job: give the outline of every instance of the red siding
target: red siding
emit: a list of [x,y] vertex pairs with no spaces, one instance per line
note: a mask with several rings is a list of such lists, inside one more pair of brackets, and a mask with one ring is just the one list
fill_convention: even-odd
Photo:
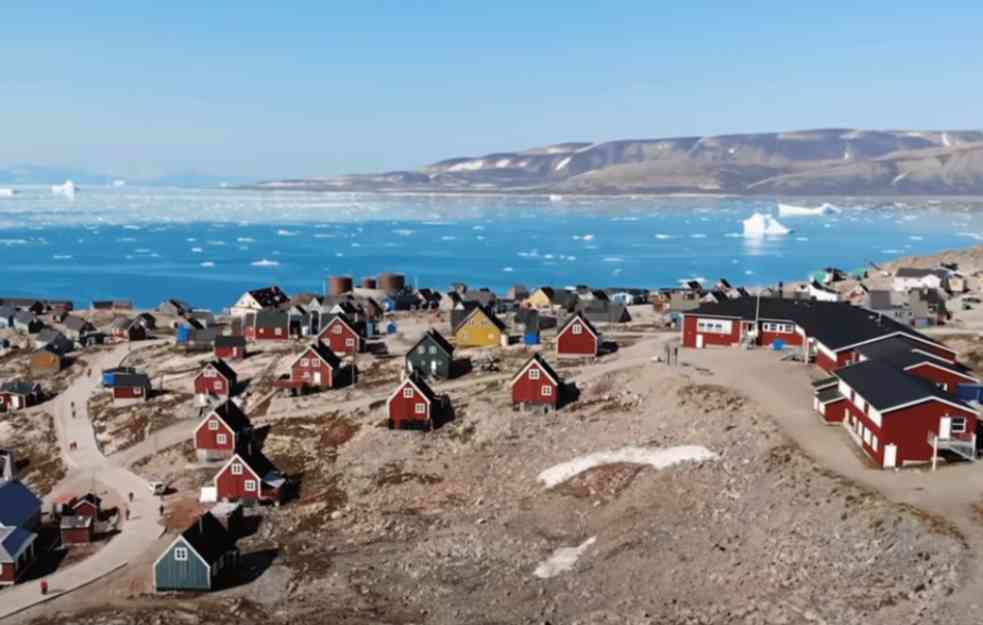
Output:
[[[308,348],[295,363],[291,370],[291,380],[295,382],[302,382],[310,386],[328,388],[333,388],[333,370],[312,350]],[[315,375],[320,372],[321,378],[319,383],[315,383]],[[306,366],[302,364],[305,359],[308,363]]]
[[697,332],[698,316],[687,315],[684,317],[682,342],[684,346],[693,348],[697,347],[697,336],[703,336],[703,342],[704,346],[728,346],[740,343],[740,335],[742,322],[738,319],[734,319],[724,320],[712,318],[706,318],[707,321],[730,321],[732,326],[730,334],[709,333],[705,332],[701,333]]
[[901,410],[893,411],[882,415],[882,427],[878,427],[851,402],[847,403],[847,414],[852,415],[870,430],[878,439],[878,447],[876,451],[867,443],[862,441],[861,445],[865,453],[875,460],[877,464],[883,466],[885,444],[896,444],[896,466],[901,466],[905,463],[931,462],[932,448],[928,441],[929,433],[937,433],[941,416],[962,416],[967,418],[967,432],[971,434],[976,431],[976,417],[970,412],[936,401],[929,401]]
[[136,398],[145,399],[145,389],[141,387],[113,387],[113,395],[114,399],[132,399]]
[[799,334],[795,332],[790,333],[768,332],[761,330],[759,333],[758,341],[760,345],[769,346],[776,340],[784,342],[788,346],[801,346],[803,343],[803,337]]
[[226,360],[243,358],[245,354],[243,349],[239,347],[216,347],[214,351],[215,356]]
[[835,360],[826,355],[822,350],[817,350],[816,359],[816,365],[829,372],[854,363],[855,355],[852,350],[848,350],[841,352],[837,352]]
[[822,415],[827,423],[841,423],[846,417],[849,403],[845,398],[837,401],[825,404]]
[[[431,419],[431,410],[432,406],[428,404],[427,399],[421,394],[407,381],[400,386],[398,391],[390,400],[387,407],[389,418],[395,427],[399,429],[401,422],[425,422]],[[421,414],[416,413],[416,405],[422,403],[425,407],[425,412]],[[410,389],[413,393],[412,397],[404,397],[405,389]]]
[[[235,500],[246,498],[260,499],[261,480],[252,473],[248,466],[237,459],[227,465],[215,478],[215,485],[217,489],[217,494],[220,499]],[[249,479],[256,482],[256,490],[246,491],[245,484]],[[242,472],[239,476],[233,473],[233,467],[237,464],[242,465]]]
[[99,512],[98,507],[90,501],[84,501],[77,505],[74,509],[75,514],[81,516],[97,517]]
[[198,374],[194,380],[194,390],[196,395],[211,395],[228,397],[230,394],[231,383],[216,372],[212,372],[213,376],[205,375],[210,371],[206,370]]
[[[320,340],[325,343],[337,354],[351,355],[361,351],[361,337],[353,330],[336,318],[331,321],[321,332],[319,336]],[[336,334],[335,328],[340,328]]]
[[954,394],[959,384],[973,383],[975,381],[935,366],[925,365],[917,366],[910,369],[906,370],[907,373],[927,379],[935,383],[946,384],[945,390]]
[[15,582],[16,578],[16,571],[13,563],[2,563],[0,566],[0,583],[10,584]]
[[[578,320],[575,320],[570,323],[557,338],[557,353],[563,355],[586,355],[595,356],[598,352],[598,340],[592,335],[584,324]],[[578,327],[582,329],[580,334],[575,334],[574,329]]]
[[[198,429],[195,434],[195,446],[196,450],[203,450],[227,452],[227,456],[231,456],[235,450],[236,436],[226,424],[217,417],[210,415],[204,420],[202,425]],[[218,424],[218,430],[213,430],[209,429],[208,422],[213,421]],[[224,434],[226,437],[226,443],[219,443],[217,438],[219,434]]]
[[[512,398],[513,404],[545,404],[555,407],[558,403],[559,389],[540,368],[537,364],[533,363],[512,385]],[[539,371],[539,379],[531,379],[529,373],[534,370]],[[551,391],[547,394],[543,393],[543,386],[550,387]]]
[[247,340],[260,341],[274,340],[279,341],[285,341],[289,340],[289,330],[286,326],[273,328],[271,327],[262,327],[254,328],[249,326],[246,330],[246,336]]
[[81,528],[65,529],[61,530],[62,544],[84,544],[92,541],[92,528],[91,526],[87,528]]
[[924,343],[918,343],[917,349],[934,354],[944,359],[955,361],[957,357],[957,353],[955,351],[939,345]]

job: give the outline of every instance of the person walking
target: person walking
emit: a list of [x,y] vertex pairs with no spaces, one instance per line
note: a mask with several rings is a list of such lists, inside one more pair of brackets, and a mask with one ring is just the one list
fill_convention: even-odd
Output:
[[133,492],[129,492],[128,497],[130,503],[132,503],[134,499],[134,496]]

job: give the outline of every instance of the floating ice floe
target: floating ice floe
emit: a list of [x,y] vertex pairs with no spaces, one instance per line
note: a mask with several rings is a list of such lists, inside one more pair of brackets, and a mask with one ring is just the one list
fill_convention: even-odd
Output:
[[441,237],[441,240],[446,241],[451,241],[456,240],[455,236],[446,235]]
[[280,263],[278,261],[266,259],[257,260],[251,263],[252,266],[257,267],[272,267],[279,266]]
[[673,236],[668,234],[659,233],[654,235],[656,239],[665,240],[673,238]]
[[402,236],[411,236],[415,234],[415,230],[402,228],[403,229],[397,229],[393,231],[396,234]]
[[754,213],[751,217],[743,221],[743,232],[744,236],[780,236],[789,234],[791,230],[779,222],[771,215],[759,213]]
[[515,270],[511,267],[504,267],[503,270],[505,272],[512,272]]
[[215,267],[215,263],[211,261],[206,261],[199,264],[201,265],[199,266],[208,268]]
[[250,237],[238,237],[236,240],[241,243],[250,243],[255,242],[255,239]]
[[698,239],[703,239],[707,238],[707,235],[702,233],[695,233],[690,235],[691,238]]
[[203,252],[203,248],[199,247],[192,247],[191,250],[192,253],[201,253]]
[[72,255],[63,255],[57,254],[59,255],[53,255],[52,259],[57,260],[67,260],[72,259]]
[[649,465],[656,469],[662,469],[681,463],[700,462],[718,459],[718,455],[702,446],[689,445],[666,448],[653,448],[625,447],[620,449],[602,451],[582,456],[570,461],[556,465],[545,470],[538,475],[538,480],[544,483],[546,488],[551,488],[595,467],[620,463]]
[[556,549],[549,558],[537,566],[533,574],[537,577],[543,579],[548,579],[570,570],[589,547],[595,543],[597,537],[591,537],[576,547],[564,547]]
[[787,217],[792,216],[819,216],[829,214],[836,214],[841,212],[841,209],[829,203],[824,203],[817,207],[806,207],[780,203],[778,205],[778,212],[779,216]]
[[280,229],[275,233],[279,236],[296,236],[297,232],[284,229]]

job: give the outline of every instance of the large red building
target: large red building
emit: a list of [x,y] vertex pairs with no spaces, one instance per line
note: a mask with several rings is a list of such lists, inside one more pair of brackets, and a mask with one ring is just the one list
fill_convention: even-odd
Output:
[[364,340],[358,329],[342,315],[337,315],[331,319],[319,334],[319,339],[328,345],[333,352],[337,354],[353,355],[362,351],[364,346]]
[[567,320],[558,330],[556,340],[556,347],[557,355],[564,356],[595,356],[599,353],[601,342],[600,334],[580,311],[570,316]]
[[214,477],[213,481],[218,499],[224,501],[254,500],[264,502],[274,502],[279,501],[285,480],[270,460],[260,452],[248,449],[232,456]]
[[835,374],[838,380],[835,390],[842,399],[837,402],[842,413],[842,423],[853,439],[874,462],[885,468],[932,462],[941,457],[975,460],[977,456],[977,410],[939,387],[935,382],[903,371],[885,361],[868,360],[863,362],[838,369]]
[[903,324],[846,303],[774,298],[742,297],[704,305],[683,314],[682,342],[685,347],[700,348],[713,346],[772,345],[778,342],[786,346],[803,348],[819,367],[829,371],[860,361],[862,348],[884,340],[898,338],[917,344],[923,350],[946,360],[956,360],[955,352]]
[[537,353],[530,358],[510,381],[513,407],[525,407],[529,406],[553,409],[559,407],[563,388],[562,380],[552,367]]
[[193,436],[197,457],[202,461],[208,461],[227,458],[231,456],[239,449],[244,448],[246,442],[251,440],[252,434],[252,424],[243,412],[234,402],[227,400],[217,406],[206,415],[194,432]]

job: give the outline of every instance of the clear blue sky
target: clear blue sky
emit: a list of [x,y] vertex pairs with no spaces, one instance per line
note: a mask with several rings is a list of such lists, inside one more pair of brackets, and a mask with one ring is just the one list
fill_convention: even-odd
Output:
[[844,126],[878,128],[979,128],[983,93],[983,5],[978,2],[805,2],[513,1],[481,2],[432,0],[283,2],[40,2],[4,3],[0,16],[0,166],[16,162],[73,165],[129,177],[187,170],[264,178],[412,168],[444,157],[479,154],[568,141]]

